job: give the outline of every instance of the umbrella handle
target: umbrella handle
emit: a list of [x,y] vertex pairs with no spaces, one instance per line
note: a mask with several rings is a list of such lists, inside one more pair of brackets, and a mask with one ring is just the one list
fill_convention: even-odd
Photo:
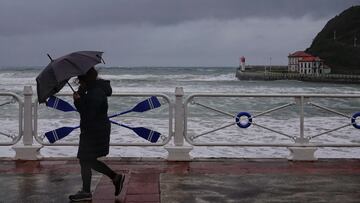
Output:
[[54,61],[50,55],[48,53],[47,55],[51,61],[52,63]]
[[73,92],[74,94],[75,92],[75,91],[72,86],[71,86],[69,82],[67,82],[67,83]]

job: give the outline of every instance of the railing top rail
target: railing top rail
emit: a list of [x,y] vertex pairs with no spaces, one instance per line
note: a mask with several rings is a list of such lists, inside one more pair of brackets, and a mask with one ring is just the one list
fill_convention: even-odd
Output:
[[[138,97],[145,96],[160,96],[164,98],[170,105],[171,102],[169,96],[165,94],[161,93],[150,93],[152,92],[144,93],[136,93],[130,92],[132,93],[123,92],[125,93],[112,93],[112,96],[140,96]],[[72,96],[72,93],[58,93],[54,96]],[[35,103],[39,104],[38,103],[38,99],[36,96],[35,101]]]
[[[112,96],[159,96],[168,97],[168,95],[162,93],[154,92],[140,93],[142,92],[136,93],[138,92],[122,92],[120,93],[114,92],[113,91]],[[57,93],[56,96],[70,96],[73,94],[71,93]]]
[[296,94],[265,94],[249,93],[245,93],[241,94],[237,93],[236,94],[228,93],[193,93],[195,94],[190,94],[187,98],[186,102],[187,101],[192,98],[197,97],[308,97],[327,98],[360,98],[360,94],[307,94],[309,93],[301,94],[302,93]]
[[15,99],[16,97],[16,99],[19,103],[22,102],[22,97],[21,99],[20,95],[17,94],[12,92],[0,92],[0,96],[13,96]]
[[[152,92],[142,93],[126,92],[118,93],[114,92],[116,93],[112,93],[112,96],[140,96],[138,97],[145,96],[160,96],[166,100],[170,105],[171,101],[168,95],[161,93]],[[72,96],[72,93],[57,93],[56,96]],[[38,102],[38,98],[37,97],[35,101],[36,103]]]

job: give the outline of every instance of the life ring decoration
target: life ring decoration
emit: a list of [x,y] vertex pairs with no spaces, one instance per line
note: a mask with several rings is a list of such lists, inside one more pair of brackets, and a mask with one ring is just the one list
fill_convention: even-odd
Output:
[[[252,118],[250,113],[246,112],[239,112],[235,118],[236,124],[241,128],[248,128],[252,123]],[[241,117],[245,117],[243,116],[247,117],[247,122],[243,123],[245,122],[241,122]]]
[[359,117],[360,116],[360,112],[358,112],[354,114],[351,119],[351,122],[353,126],[354,127],[358,129],[360,129],[360,123],[357,123],[356,121],[357,117]]

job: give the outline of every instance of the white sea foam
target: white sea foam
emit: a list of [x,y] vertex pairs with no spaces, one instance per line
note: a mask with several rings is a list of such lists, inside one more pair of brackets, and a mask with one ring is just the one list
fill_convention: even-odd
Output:
[[128,74],[120,75],[101,75],[101,78],[109,80],[153,80],[158,81],[167,80],[188,81],[232,81],[236,80],[233,73],[228,73],[230,74],[214,75],[194,75],[190,74],[172,75],[156,75],[152,74],[132,75]]
[[105,74],[107,75],[101,75],[101,78],[109,80],[146,80],[146,79],[150,80],[156,78],[160,77],[159,76],[150,74],[138,75],[132,75],[128,74],[120,75],[109,75]]

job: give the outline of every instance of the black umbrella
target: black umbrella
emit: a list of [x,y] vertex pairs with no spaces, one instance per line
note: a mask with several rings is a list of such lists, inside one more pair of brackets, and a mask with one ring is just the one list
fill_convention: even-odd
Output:
[[102,56],[103,52],[95,51],[77,51],[79,52],[74,52],[56,59],[54,60],[48,55],[51,61],[40,74],[36,77],[37,87],[37,92],[39,104],[45,102],[47,98],[55,94],[61,90],[67,83],[74,92],[74,90],[68,82],[69,79],[76,76],[83,75],[92,67],[102,62]]

